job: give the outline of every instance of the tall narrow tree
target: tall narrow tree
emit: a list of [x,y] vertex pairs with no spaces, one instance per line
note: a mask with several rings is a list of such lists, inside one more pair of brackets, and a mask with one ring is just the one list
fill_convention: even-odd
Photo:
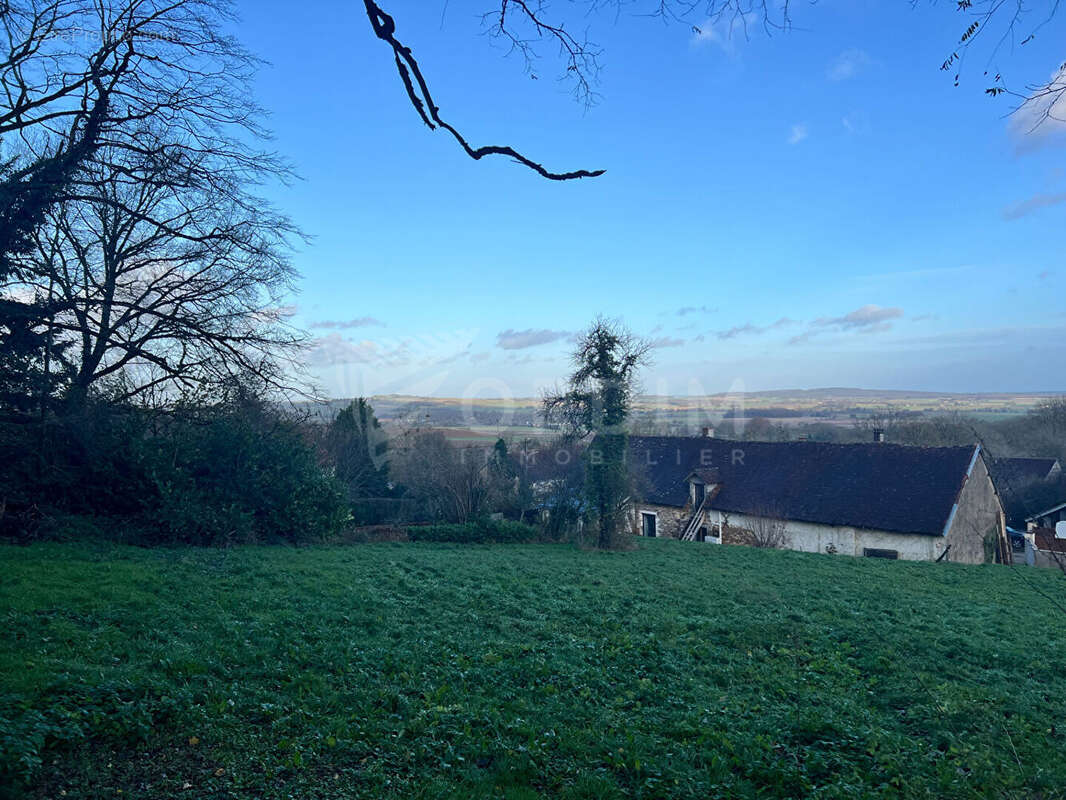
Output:
[[649,364],[650,344],[634,336],[619,323],[599,318],[580,337],[572,356],[574,367],[566,390],[546,394],[543,400],[543,412],[547,420],[561,422],[568,436],[575,438],[593,437],[586,451],[586,499],[594,515],[599,547],[608,548],[615,545],[624,520],[631,482],[626,460],[628,438],[626,426],[636,392],[639,369]]
[[361,500],[389,497],[388,440],[370,404],[365,398],[358,398],[338,413],[330,425],[326,437],[326,449],[337,480],[347,489],[349,502],[355,503]]

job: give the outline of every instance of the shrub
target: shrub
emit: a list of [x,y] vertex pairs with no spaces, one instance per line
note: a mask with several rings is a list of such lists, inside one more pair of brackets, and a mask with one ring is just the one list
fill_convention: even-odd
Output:
[[540,532],[536,527],[522,523],[503,520],[480,519],[472,522],[460,524],[439,524],[409,527],[406,532],[410,541],[435,542],[448,542],[469,544],[480,543],[526,543],[536,541],[540,536]]
[[[24,541],[42,538],[97,537],[100,531],[132,544],[223,545],[255,541],[298,542],[320,538],[340,529],[350,515],[341,486],[321,468],[303,424],[265,402],[239,392],[214,405],[188,404],[164,413],[92,401],[73,415],[48,419],[44,424],[0,426],[0,483],[0,537]],[[93,521],[82,525],[72,522],[79,517]]]
[[251,541],[299,541],[322,537],[339,529],[348,515],[341,486],[322,471],[298,423],[269,410],[263,403],[244,400],[204,411],[174,424],[165,434],[166,453],[155,464],[154,474],[159,503],[153,514],[159,517],[158,535],[162,542],[223,545]]

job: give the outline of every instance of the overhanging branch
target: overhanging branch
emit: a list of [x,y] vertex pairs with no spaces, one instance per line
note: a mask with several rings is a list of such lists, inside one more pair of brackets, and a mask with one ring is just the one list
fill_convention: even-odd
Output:
[[366,11],[376,36],[390,46],[393,50],[398,71],[410,101],[426,125],[431,129],[441,128],[450,133],[470,157],[477,160],[490,155],[501,155],[510,157],[548,179],[561,181],[601,176],[606,170],[579,170],[560,173],[551,171],[508,146],[490,145],[475,148],[451,125],[441,118],[420,68],[410,49],[395,38],[395,23],[392,17],[381,9],[374,0],[364,0]]

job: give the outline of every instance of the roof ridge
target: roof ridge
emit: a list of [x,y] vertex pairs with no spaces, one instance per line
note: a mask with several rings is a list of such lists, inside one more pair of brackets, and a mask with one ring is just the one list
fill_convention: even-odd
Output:
[[807,440],[770,441],[760,440],[743,440],[718,437],[654,435],[630,434],[628,439],[659,440],[675,442],[698,442],[703,441],[727,444],[820,447],[837,447],[846,448],[861,447],[883,449],[905,449],[911,451],[935,450],[939,451],[954,450],[972,451],[979,443],[960,445],[912,445],[901,443],[875,442],[826,442]]

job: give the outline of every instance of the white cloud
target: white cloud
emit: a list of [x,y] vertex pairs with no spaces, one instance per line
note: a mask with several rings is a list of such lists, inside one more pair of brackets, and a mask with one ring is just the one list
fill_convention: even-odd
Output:
[[1008,125],[1008,132],[1014,140],[1017,152],[1021,153],[1034,151],[1043,147],[1066,144],[1066,64],[1051,74],[1047,87],[1036,96],[1022,103],[1011,116]]
[[847,132],[854,135],[869,133],[871,129],[871,125],[867,116],[861,112],[854,112],[844,115],[841,119],[841,123]]
[[1066,203],[1066,193],[1037,193],[1029,198],[1002,211],[1003,220],[1015,220],[1039,210],[1061,204]]
[[724,48],[726,47],[727,42],[717,30],[714,22],[710,20],[706,20],[700,25],[693,25],[692,29],[693,33],[692,42],[697,45],[714,44]]
[[682,317],[693,314],[709,314],[716,313],[719,309],[706,306],[706,305],[699,306],[688,306],[677,309],[677,315]]
[[874,304],[868,304],[845,315],[834,318],[820,318],[812,324],[819,326],[835,326],[846,330],[861,329],[880,325],[903,316],[903,310],[897,307],[884,307]]
[[889,331],[892,327],[892,320],[901,318],[904,314],[903,309],[896,307],[884,307],[874,304],[868,304],[839,317],[822,317],[813,321],[806,331],[791,338],[788,344],[797,344],[805,342],[818,335],[835,329],[839,331],[848,331],[869,334]]
[[20,303],[29,304],[46,295],[35,287],[24,285],[14,286],[0,288],[0,298],[7,299]]
[[333,333],[313,341],[306,360],[308,364],[314,366],[326,366],[342,364],[353,364],[370,363],[378,359],[381,355],[381,348],[377,343],[367,340],[355,342],[344,339],[339,333]]
[[650,345],[653,348],[660,348],[679,347],[685,345],[685,339],[668,337],[668,336],[666,337],[661,337],[651,340]]
[[507,350],[518,350],[554,342],[571,336],[571,332],[542,329],[528,329],[520,331],[509,329],[497,334],[496,343],[499,348]]
[[794,145],[808,138],[809,133],[807,125],[804,123],[796,123],[791,126],[790,133],[787,140],[790,145]]
[[376,341],[365,339],[357,341],[346,339],[339,333],[332,333],[312,341],[306,360],[308,366],[319,367],[346,365],[372,365],[373,369],[390,368],[437,368],[451,364],[470,354],[471,345],[477,331],[459,330],[450,332],[416,335]]
[[856,48],[849,48],[840,54],[833,62],[827,70],[827,76],[830,80],[837,81],[847,80],[853,77],[866,66],[873,62],[870,57],[864,50]]
[[371,326],[384,326],[385,323],[373,317],[366,316],[343,321],[330,320],[316,321],[309,324],[309,328],[332,329],[346,329]]
[[712,18],[692,27],[692,44],[698,46],[714,45],[726,53],[731,54],[735,52],[735,44],[738,39],[747,40],[750,31],[758,28],[759,18],[756,12],[741,14],[724,16],[717,19]]
[[797,324],[797,321],[786,317],[781,317],[775,322],[765,326],[757,326],[749,322],[743,325],[720,331],[716,333],[717,338],[721,340],[726,340],[735,338],[739,336],[749,334],[756,335],[765,333],[770,331]]

